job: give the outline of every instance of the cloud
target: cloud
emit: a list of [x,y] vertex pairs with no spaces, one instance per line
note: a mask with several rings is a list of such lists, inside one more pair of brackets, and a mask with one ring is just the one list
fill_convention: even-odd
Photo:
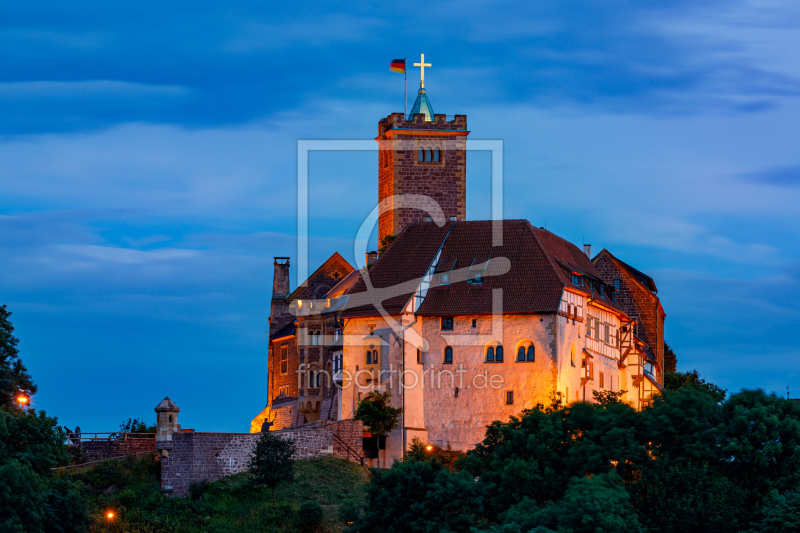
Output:
[[746,180],[756,183],[782,187],[788,187],[793,188],[800,187],[800,165],[790,165],[788,166],[775,167],[747,174],[741,176]]

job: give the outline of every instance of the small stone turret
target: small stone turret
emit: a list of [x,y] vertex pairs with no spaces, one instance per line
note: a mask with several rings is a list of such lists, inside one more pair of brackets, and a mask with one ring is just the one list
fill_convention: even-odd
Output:
[[178,422],[178,413],[181,409],[168,397],[166,397],[155,409],[157,417],[156,450],[162,450],[162,456],[167,456],[167,450],[172,449],[172,437],[173,433],[181,431]]

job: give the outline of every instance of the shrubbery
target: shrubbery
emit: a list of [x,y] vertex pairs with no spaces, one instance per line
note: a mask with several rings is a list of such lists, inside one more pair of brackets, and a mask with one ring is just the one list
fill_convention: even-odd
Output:
[[375,471],[368,491],[369,503],[357,529],[364,532],[483,531],[502,533],[538,531],[581,532],[640,532],[676,533],[680,531],[737,532],[763,530],[778,531],[776,524],[800,524],[800,408],[793,403],[760,391],[742,391],[720,404],[718,391],[690,384],[656,398],[652,407],[639,413],[609,397],[605,405],[574,404],[566,408],[555,400],[551,407],[525,411],[521,417],[488,425],[484,441],[457,461],[452,473],[421,445],[414,445],[404,460],[385,471]]

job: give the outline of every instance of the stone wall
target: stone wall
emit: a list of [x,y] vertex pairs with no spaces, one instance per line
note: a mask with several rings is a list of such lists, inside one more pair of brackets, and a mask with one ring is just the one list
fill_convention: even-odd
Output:
[[[261,433],[201,433],[173,433],[172,448],[161,461],[161,480],[162,490],[177,496],[187,496],[189,485],[192,481],[206,479],[211,482],[247,469],[247,464],[252,455],[254,447]],[[357,453],[363,455],[361,443],[362,427],[360,422],[348,420],[335,423],[272,432],[281,438],[294,440],[297,450],[295,458],[300,459],[319,457],[336,457],[360,463],[352,454],[348,454],[346,448],[334,438],[334,433]]]
[[114,441],[89,441],[81,442],[80,447],[83,455],[87,462],[103,460],[146,452],[155,450],[155,438],[149,439],[137,439]]
[[639,283],[630,272],[611,258],[607,252],[603,251],[594,260],[594,266],[600,273],[605,282],[613,285],[614,280],[620,280],[620,291],[616,298],[616,302],[629,316],[637,321],[636,335],[649,345],[656,357],[658,366],[657,379],[663,386],[664,326],[665,315],[658,296]]

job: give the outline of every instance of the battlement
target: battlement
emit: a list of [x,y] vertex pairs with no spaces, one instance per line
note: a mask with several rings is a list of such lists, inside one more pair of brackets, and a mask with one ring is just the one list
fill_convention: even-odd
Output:
[[466,115],[456,115],[434,114],[434,119],[431,121],[425,121],[425,115],[421,113],[414,114],[413,120],[407,120],[403,113],[393,113],[379,121],[379,136],[382,136],[388,132],[394,130],[419,130],[466,131],[467,127],[467,119]]

